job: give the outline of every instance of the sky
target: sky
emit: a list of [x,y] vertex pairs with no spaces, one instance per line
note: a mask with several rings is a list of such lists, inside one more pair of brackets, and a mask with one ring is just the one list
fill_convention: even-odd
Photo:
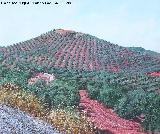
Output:
[[[0,4],[0,46],[7,46],[33,38],[54,29],[60,29],[58,28],[73,30],[79,32],[87,33],[95,36],[101,39],[117,44],[121,46],[136,47],[142,47],[148,50],[152,50],[160,53],[160,0],[57,0],[58,5],[53,4],[51,5],[41,5],[43,4],[35,5],[31,4],[27,5],[15,5],[7,4],[9,5]],[[69,1],[73,3],[69,5],[65,3]],[[39,0],[25,0],[32,2]],[[45,0],[55,2],[57,1],[51,0]],[[15,3],[16,0],[8,0],[8,1],[14,1]],[[1,1],[7,1],[7,0],[3,0]],[[17,0],[19,2],[21,0]]]

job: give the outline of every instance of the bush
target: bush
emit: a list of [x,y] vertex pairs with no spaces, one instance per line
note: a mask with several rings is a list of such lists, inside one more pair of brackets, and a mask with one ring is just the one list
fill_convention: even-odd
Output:
[[[54,128],[59,129],[57,130],[63,131],[69,134],[70,133],[78,134],[80,132],[86,134],[93,134],[93,131],[94,125],[86,120],[86,117],[83,116],[78,113],[73,109],[76,107],[69,107],[73,105],[74,105],[77,99],[78,99],[76,90],[73,88],[76,88],[76,82],[74,81],[68,81],[58,80],[52,83],[51,84],[51,85],[44,88],[46,86],[43,80],[39,80],[33,87],[32,92],[37,89],[37,96],[40,95],[38,100],[36,96],[28,92],[24,91],[15,85],[11,83],[7,83],[0,87],[0,103],[4,103],[5,104],[19,109],[32,115],[36,117],[39,117],[48,122],[52,124]],[[44,107],[49,107],[49,104],[54,106],[54,109],[47,109]],[[46,106],[42,105],[45,100],[48,105]],[[71,87],[71,83],[73,84]],[[39,99],[41,99],[40,103]]]
[[26,88],[28,83],[28,79],[30,75],[28,72],[23,72],[22,70],[14,69],[8,69],[7,72],[5,70],[7,69],[3,69],[2,73],[0,75],[3,75],[3,79],[0,83],[2,84],[6,83],[10,83],[10,82],[15,84],[19,86],[24,89]]
[[38,99],[33,95],[24,91],[20,90],[9,90],[1,87],[0,90],[0,103],[3,103],[10,106],[18,108],[21,110],[33,115],[37,117],[40,117],[44,115],[44,112],[43,108],[40,103]]
[[107,85],[104,85],[102,89],[100,91],[100,99],[98,99],[106,105],[111,107],[115,107],[113,106],[118,103],[119,99],[122,98],[123,94],[121,90],[120,89],[116,89]]
[[156,129],[157,130],[160,132],[160,124],[159,126],[160,122],[160,96],[155,94],[156,93],[152,93],[148,94],[145,107],[143,112],[145,116],[145,119],[142,123],[143,126],[145,130],[149,130],[153,133]]
[[121,98],[115,106],[115,109],[118,114],[122,117],[129,119],[133,118],[140,115],[142,112],[143,114],[143,111],[145,107],[147,96],[146,92],[142,89],[137,90],[129,91],[125,96]]
[[71,80],[57,79],[53,81],[48,85],[46,85],[43,80],[41,80],[37,81],[34,85],[29,86],[29,90],[35,94],[42,102],[46,107],[47,108],[52,109],[50,108],[55,107],[62,106],[60,107],[72,106],[77,105],[79,101],[79,95],[76,82],[77,81]]
[[87,83],[87,88],[89,95],[90,98],[93,99],[99,99],[100,95],[100,91],[102,87],[102,84],[97,82],[95,82],[91,81]]
[[78,133],[85,134],[94,134],[94,125],[92,123],[88,122],[86,117],[83,115],[79,114],[72,109],[72,112],[68,110],[60,109],[56,109],[58,110],[52,110],[49,115],[48,118],[48,119],[54,127],[61,131],[65,132],[67,134],[72,134],[70,133],[76,134],[80,134]]

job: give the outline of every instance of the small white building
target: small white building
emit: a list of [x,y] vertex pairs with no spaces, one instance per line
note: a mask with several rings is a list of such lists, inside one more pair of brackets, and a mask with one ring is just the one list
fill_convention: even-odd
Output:
[[55,80],[55,76],[53,74],[43,73],[37,73],[36,75],[28,80],[28,84],[33,84],[40,78],[46,81],[47,83],[47,84],[52,81]]

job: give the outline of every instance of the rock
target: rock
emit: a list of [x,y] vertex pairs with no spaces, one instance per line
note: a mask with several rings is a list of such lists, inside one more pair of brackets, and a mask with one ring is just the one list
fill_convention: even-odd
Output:
[[0,134],[63,134],[56,130],[49,124],[44,121],[41,120],[31,116],[28,114],[17,109],[7,106],[3,104],[0,104]]

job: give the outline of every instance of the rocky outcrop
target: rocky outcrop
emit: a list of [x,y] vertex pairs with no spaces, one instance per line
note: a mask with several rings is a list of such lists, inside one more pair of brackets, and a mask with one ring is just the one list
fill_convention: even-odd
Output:
[[3,104],[0,104],[0,134],[63,134],[56,130],[49,124],[43,121],[36,118],[30,116],[30,115],[19,110],[14,108],[12,108]]

